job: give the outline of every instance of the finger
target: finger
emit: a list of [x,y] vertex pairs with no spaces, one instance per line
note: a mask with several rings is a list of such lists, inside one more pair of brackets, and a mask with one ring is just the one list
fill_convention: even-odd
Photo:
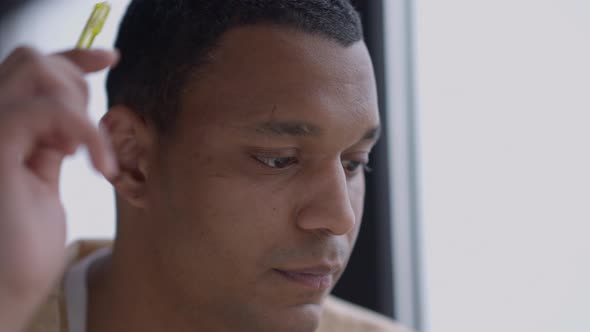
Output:
[[89,95],[89,89],[83,73],[81,69],[66,59],[61,57],[40,57],[30,61],[12,76],[3,81],[0,79],[0,105],[3,105],[1,112],[9,110],[11,104],[18,105],[33,98],[50,98],[59,99],[68,104],[70,109],[74,110],[81,113],[85,112]]
[[56,192],[58,191],[59,187],[60,172],[62,163],[65,156],[64,152],[57,148],[40,146],[33,151],[30,157],[26,160],[25,164],[33,174],[47,184]]
[[28,61],[33,58],[37,57],[41,55],[37,50],[31,47],[25,46],[21,46],[13,50],[0,64],[0,74],[4,74],[7,71],[14,68],[18,68],[22,64]]
[[[29,71],[27,68],[32,67],[36,68],[43,56],[38,51],[33,48],[27,47],[19,47],[12,52],[5,60],[4,62],[0,64],[0,91],[2,94],[16,85],[22,85],[22,79],[29,75]],[[30,77],[28,81],[31,81]]]
[[[76,49],[50,55],[49,58],[62,58],[70,62],[79,69],[83,73],[95,72],[110,66],[114,66],[119,60],[119,54],[117,50],[88,50]],[[22,67],[31,67],[35,68],[46,62],[47,57],[43,55],[35,49],[30,47],[19,47],[12,52],[0,65],[0,82],[5,81],[16,74],[26,72]]]
[[119,58],[119,53],[115,50],[107,50],[95,49],[91,50],[75,49],[52,55],[55,56],[64,57],[73,63],[86,73],[95,72],[115,65]]
[[19,99],[29,98],[38,95],[47,95],[52,94],[61,95],[66,99],[72,96],[75,101],[82,100],[82,105],[86,105],[88,94],[87,84],[84,78],[85,71],[66,57],[58,55],[46,56],[42,55],[34,49],[23,47],[14,51],[4,64],[0,66],[0,103],[6,103],[12,100],[18,102]]
[[38,74],[37,95],[49,95],[66,100],[72,105],[78,105],[78,111],[85,111],[89,95],[89,87],[87,82],[84,77],[84,72],[77,66],[70,61],[63,57],[56,56],[47,58],[47,63],[44,70]]
[[9,119],[1,119],[3,123],[3,134],[4,144],[12,142],[12,148],[18,150],[15,155],[22,155],[23,160],[20,162],[26,163],[33,157],[35,168],[44,179],[56,180],[57,176],[55,164],[62,161],[53,154],[35,155],[36,152],[59,151],[64,156],[71,153],[81,145],[85,145],[88,149],[94,167],[108,178],[114,177],[117,171],[114,152],[106,139],[85,115],[68,109],[67,105],[63,105],[59,101],[46,98],[39,98],[35,100],[22,105],[15,112],[11,112]]

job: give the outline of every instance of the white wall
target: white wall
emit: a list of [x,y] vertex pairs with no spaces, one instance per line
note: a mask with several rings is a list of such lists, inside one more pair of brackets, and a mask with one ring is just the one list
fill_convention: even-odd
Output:
[[[11,49],[22,44],[33,46],[47,53],[66,49],[74,46],[94,6],[98,1],[38,0],[18,13],[0,26],[0,39],[3,48],[0,52],[0,58],[4,58]],[[108,182],[92,170],[84,151],[81,151],[64,164],[62,183],[62,196],[66,210],[68,222],[68,242],[81,238],[108,238],[114,235],[114,199],[112,188]],[[106,95],[104,90],[105,72],[91,75],[88,79],[91,91],[89,106],[90,116],[97,122],[106,110]],[[120,19],[125,11],[128,0],[111,1],[112,11],[102,33],[95,40],[94,47],[112,47]]]
[[424,288],[428,331],[435,332],[559,331],[586,332],[590,330],[590,146],[590,0],[417,0],[415,7],[417,90],[418,95],[420,179],[423,253],[425,274]]

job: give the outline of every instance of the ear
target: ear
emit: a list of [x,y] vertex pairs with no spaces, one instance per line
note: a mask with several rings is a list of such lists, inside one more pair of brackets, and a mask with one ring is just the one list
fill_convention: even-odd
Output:
[[114,106],[103,117],[100,122],[100,126],[107,132],[111,140],[117,159],[119,167],[119,175],[110,181],[116,189],[117,194],[131,205],[140,208],[145,207],[146,189],[146,181],[149,175],[150,156],[154,150],[155,137],[155,131],[149,127],[145,120],[139,116],[132,110],[124,106]]

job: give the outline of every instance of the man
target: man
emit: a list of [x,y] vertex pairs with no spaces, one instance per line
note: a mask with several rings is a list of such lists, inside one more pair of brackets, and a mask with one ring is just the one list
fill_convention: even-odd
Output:
[[[397,325],[383,317],[328,296],[343,271],[352,250],[360,226],[365,188],[364,169],[380,129],[373,72],[357,13],[346,0],[287,1],[283,0],[218,1],[134,0],[124,17],[116,45],[122,57],[107,80],[110,108],[101,122],[113,148],[82,114],[87,98],[82,74],[115,64],[117,55],[106,51],[75,51],[44,57],[27,48],[15,51],[0,67],[0,169],[2,197],[0,208],[0,319],[4,331],[17,331],[26,324],[33,331],[402,331]],[[80,144],[88,145],[95,167],[106,175],[117,191],[117,236],[112,246],[82,243],[65,253],[64,248],[64,219],[58,192],[60,161]],[[62,283],[50,290],[65,261],[70,264]],[[50,295],[32,321],[25,323],[48,291]]]

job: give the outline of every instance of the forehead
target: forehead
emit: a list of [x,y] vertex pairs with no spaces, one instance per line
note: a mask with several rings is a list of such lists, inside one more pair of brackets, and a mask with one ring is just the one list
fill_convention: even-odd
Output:
[[270,26],[248,26],[233,29],[224,34],[215,50],[208,57],[208,63],[188,80],[181,101],[183,124],[196,125],[200,124],[237,127],[246,126],[269,117],[277,117],[284,120],[306,121],[323,127],[327,125],[351,125],[355,123],[369,125],[378,124],[377,98],[371,61],[365,45],[362,41],[345,46],[321,36],[282,27]]

